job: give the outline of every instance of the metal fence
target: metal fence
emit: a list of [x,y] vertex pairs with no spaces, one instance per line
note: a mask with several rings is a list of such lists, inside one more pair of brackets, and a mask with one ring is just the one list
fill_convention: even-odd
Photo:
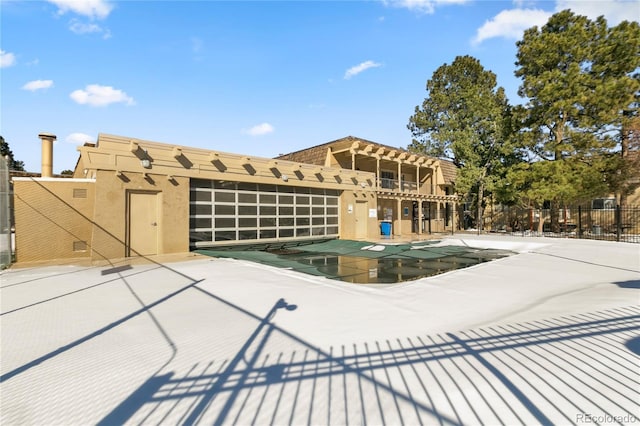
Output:
[[486,213],[484,230],[496,233],[506,233],[511,235],[557,237],[604,240],[636,243],[640,243],[640,206],[617,206],[606,209],[599,209],[581,206],[552,209],[543,209],[521,208],[505,206],[498,206]]
[[12,237],[11,214],[11,188],[9,178],[9,174],[8,163],[6,159],[0,156],[0,269],[4,269],[10,265],[12,260]]

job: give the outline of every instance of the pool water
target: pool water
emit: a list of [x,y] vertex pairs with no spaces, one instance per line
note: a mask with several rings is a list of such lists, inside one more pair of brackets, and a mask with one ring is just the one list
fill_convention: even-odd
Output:
[[294,247],[265,247],[250,250],[234,249],[212,250],[198,250],[200,253],[216,257],[226,257],[247,260],[347,282],[361,284],[389,284],[419,279],[487,262],[514,254],[511,250],[483,249],[461,246],[444,246],[431,242],[416,244],[379,245],[363,242],[337,240],[331,241]]

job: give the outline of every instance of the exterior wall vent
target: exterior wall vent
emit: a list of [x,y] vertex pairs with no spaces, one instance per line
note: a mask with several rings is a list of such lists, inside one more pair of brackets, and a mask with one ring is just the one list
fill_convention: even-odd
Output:
[[73,191],[73,198],[87,198],[87,189],[81,188],[74,188]]
[[83,252],[87,251],[87,242],[85,241],[74,241],[73,244],[73,251],[76,252]]

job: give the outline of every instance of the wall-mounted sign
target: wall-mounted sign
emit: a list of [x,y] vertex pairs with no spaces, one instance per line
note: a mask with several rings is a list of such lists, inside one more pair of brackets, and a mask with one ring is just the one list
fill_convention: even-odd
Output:
[[409,209],[408,207],[404,207],[403,210],[403,215],[406,217],[408,217],[409,213]]
[[376,218],[377,216],[377,211],[374,207],[374,209],[369,209],[369,217],[372,218]]
[[347,209],[348,213],[353,213],[353,204],[348,204],[348,208]]

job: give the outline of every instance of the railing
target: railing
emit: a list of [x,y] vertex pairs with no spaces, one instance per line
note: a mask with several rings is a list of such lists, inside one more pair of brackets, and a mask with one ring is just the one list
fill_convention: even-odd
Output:
[[419,188],[415,181],[401,180],[384,178],[380,178],[378,188],[383,190],[387,189],[388,190],[400,192],[410,192],[422,194],[436,194],[436,185],[421,185]]
[[[620,206],[610,209],[594,209],[587,207],[578,206],[554,209],[533,209],[510,207],[504,207],[486,215],[484,229],[493,232],[504,232],[512,235],[533,236],[561,237],[618,241],[640,243],[640,206]],[[474,227],[473,222],[462,219],[473,215],[469,212],[465,212],[460,216],[462,223],[462,228]]]

